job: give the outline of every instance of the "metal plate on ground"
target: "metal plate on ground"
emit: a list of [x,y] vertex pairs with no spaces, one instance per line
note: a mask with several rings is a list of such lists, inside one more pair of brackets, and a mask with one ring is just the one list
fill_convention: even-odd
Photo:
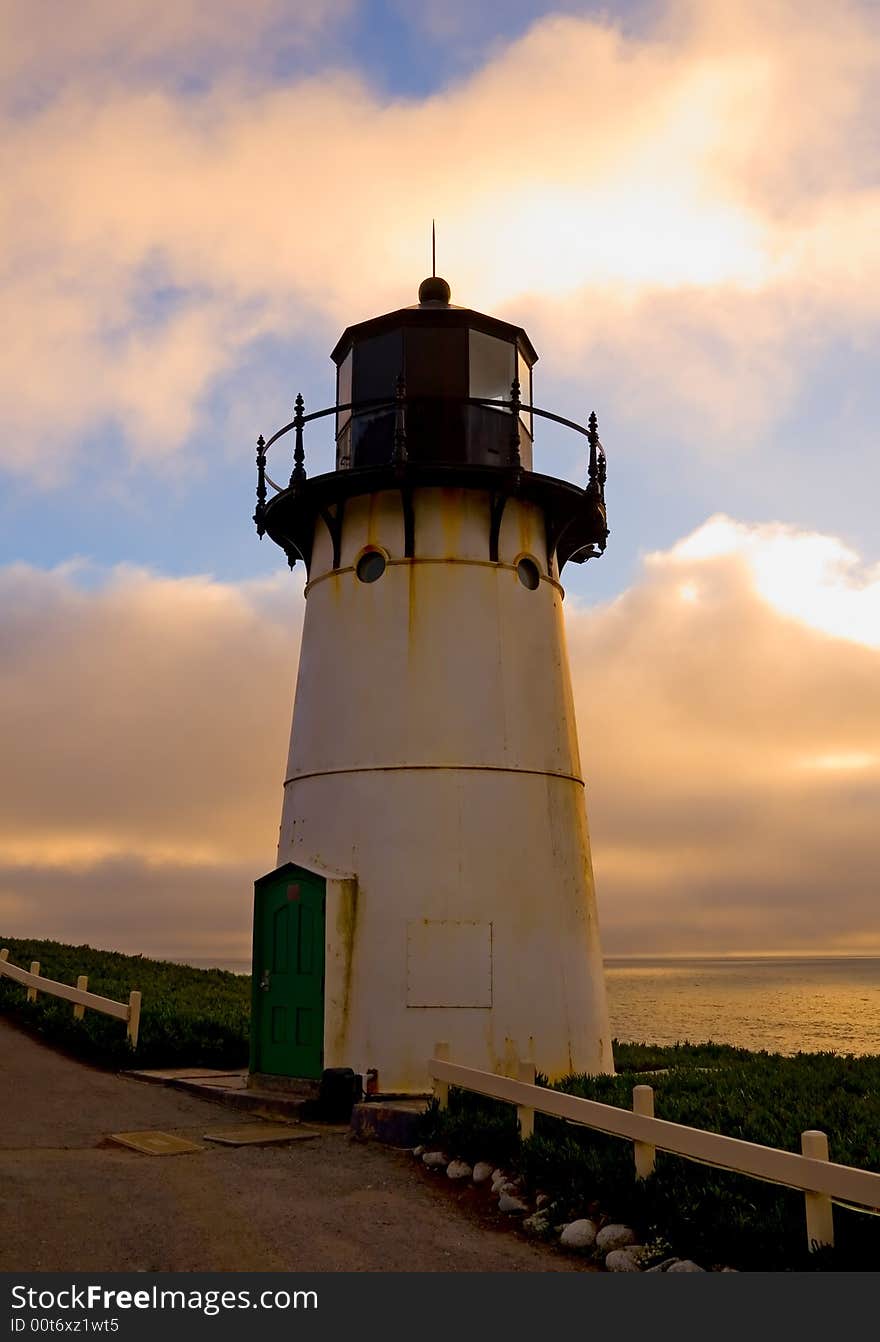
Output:
[[108,1140],[115,1143],[149,1155],[175,1155],[203,1151],[205,1148],[188,1140],[167,1132],[152,1130],[145,1130],[123,1133],[109,1134]]
[[204,1138],[210,1141],[233,1146],[276,1144],[313,1139],[319,1135],[316,1131],[306,1131],[299,1127],[295,1127],[269,1122],[251,1123],[208,1130],[203,1133]]

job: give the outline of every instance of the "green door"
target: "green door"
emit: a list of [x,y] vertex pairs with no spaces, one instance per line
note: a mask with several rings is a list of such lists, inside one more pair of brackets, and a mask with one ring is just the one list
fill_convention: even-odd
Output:
[[321,1078],[323,1064],[325,905],[325,879],[292,864],[287,864],[255,882],[251,1051],[251,1071],[301,1078]]

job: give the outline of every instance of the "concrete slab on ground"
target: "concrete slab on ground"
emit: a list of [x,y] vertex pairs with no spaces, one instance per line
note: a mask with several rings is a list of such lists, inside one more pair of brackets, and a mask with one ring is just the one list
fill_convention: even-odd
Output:
[[252,1145],[257,1146],[299,1141],[313,1140],[320,1134],[316,1131],[267,1121],[260,1121],[255,1123],[240,1124],[230,1127],[206,1130],[203,1135],[205,1140],[231,1146],[241,1146]]
[[419,1117],[425,1110],[426,1098],[415,1098],[365,1101],[354,1105],[351,1118],[351,1129],[354,1135],[362,1139],[373,1139],[396,1147],[413,1147],[416,1143],[416,1131]]
[[292,1120],[314,1116],[315,1104],[313,1100],[290,1095],[282,1091],[257,1089],[250,1087],[237,1076],[227,1084],[215,1078],[199,1079],[180,1077],[166,1083],[171,1088],[220,1103],[236,1109],[248,1111],[262,1116]]
[[253,1085],[254,1078],[240,1069],[225,1071],[199,1068],[132,1069],[123,1075],[139,1081],[166,1086],[195,1096],[271,1119],[294,1121],[315,1116],[317,1088],[314,1082],[295,1082],[279,1087]]
[[150,1156],[163,1156],[187,1154],[204,1150],[203,1146],[171,1133],[156,1130],[110,1133],[107,1140]]
[[137,1069],[129,1070],[123,1074],[149,1083],[164,1084],[180,1079],[190,1079],[198,1081],[218,1080],[231,1082],[238,1077],[244,1078],[245,1085],[247,1074],[238,1070],[224,1070],[186,1067],[165,1069]]
[[241,1075],[232,1074],[215,1076],[174,1078],[173,1084],[183,1081],[194,1082],[201,1087],[227,1092],[237,1092],[245,1090],[247,1086],[246,1075]]

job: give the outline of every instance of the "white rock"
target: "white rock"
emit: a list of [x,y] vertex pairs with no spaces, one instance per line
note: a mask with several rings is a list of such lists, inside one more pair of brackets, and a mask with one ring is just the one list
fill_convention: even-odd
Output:
[[677,1260],[670,1265],[667,1269],[668,1273],[681,1272],[703,1272],[704,1269],[691,1260]]
[[665,1272],[675,1262],[680,1261],[674,1258],[668,1258],[654,1265],[646,1270],[649,1273]]
[[498,1168],[495,1168],[492,1173],[492,1183],[493,1187],[506,1181],[508,1177],[505,1172]]
[[414,1147],[412,1153],[415,1158],[421,1158],[425,1151],[425,1147],[422,1145],[418,1145]]
[[471,1166],[464,1162],[459,1160],[454,1160],[449,1163],[446,1173],[448,1177],[453,1180],[464,1179],[469,1179],[473,1172]]
[[611,1272],[637,1272],[641,1271],[639,1257],[629,1248],[621,1248],[610,1251],[605,1258],[605,1268]]
[[506,1180],[496,1187],[496,1191],[500,1194],[508,1194],[512,1196],[519,1196],[523,1190],[519,1180]]
[[566,1225],[562,1232],[560,1242],[564,1247],[583,1250],[592,1248],[596,1240],[596,1228],[594,1223],[587,1219],[580,1219]]
[[473,1169],[473,1180],[475,1184],[482,1184],[491,1179],[493,1171],[493,1167],[486,1162],[477,1162]]
[[528,1212],[528,1207],[526,1203],[516,1196],[506,1193],[501,1193],[499,1200],[499,1211],[510,1214]]
[[422,1156],[423,1164],[428,1168],[438,1168],[445,1167],[448,1163],[448,1158],[443,1152],[437,1151],[425,1151]]
[[523,1221],[523,1228],[528,1232],[537,1235],[542,1235],[548,1232],[550,1225],[549,1220],[543,1212],[539,1211],[534,1214]]
[[637,1238],[634,1231],[630,1227],[620,1224],[608,1224],[598,1231],[596,1238],[596,1246],[601,1252],[606,1253],[627,1247],[636,1243]]

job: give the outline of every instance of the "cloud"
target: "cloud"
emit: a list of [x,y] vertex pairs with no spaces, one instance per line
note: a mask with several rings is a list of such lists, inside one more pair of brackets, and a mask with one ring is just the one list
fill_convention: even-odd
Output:
[[[565,604],[605,950],[611,953],[848,950],[880,953],[877,913],[877,816],[880,793],[880,631],[875,579],[837,539],[716,517],[672,547],[649,556],[637,581],[617,600],[592,609]],[[288,577],[232,586],[202,576],[177,580],[123,567],[103,575],[74,564],[48,573],[17,565],[0,573],[0,621],[5,632],[0,687],[5,748],[0,776],[0,932],[110,945],[144,953],[247,956],[252,879],[273,866],[302,607],[298,584]],[[800,595],[814,587],[840,599],[846,627],[804,617]]]
[[81,872],[104,863],[132,860],[155,870],[170,864],[177,872],[246,862],[272,867],[301,611],[290,576],[231,586],[206,577],[166,578],[122,566],[88,589],[77,566],[49,573],[14,564],[0,576],[0,608],[4,632],[3,698],[5,757],[0,813],[0,863],[11,868],[43,868],[62,884],[68,871]]
[[[876,339],[880,267],[874,242],[880,221],[871,99],[880,60],[876,14],[869,9],[765,0],[713,6],[669,1],[653,29],[627,34],[596,17],[550,16],[493,56],[474,75],[426,98],[398,100],[378,93],[350,68],[257,82],[239,52],[217,60],[197,89],[164,86],[160,78],[127,86],[98,77],[137,17],[132,7],[82,41],[97,51],[33,109],[8,112],[4,127],[5,180],[14,181],[2,224],[7,347],[0,383],[7,406],[0,458],[11,471],[34,471],[35,455],[20,451],[22,434],[41,434],[40,467],[74,459],[89,431],[110,424],[138,457],[160,461],[194,431],[211,390],[262,336],[330,341],[341,324],[410,301],[427,264],[427,219],[439,216],[441,268],[454,280],[454,299],[527,321],[552,365],[589,364],[620,411],[644,424],[665,413],[694,441],[741,442],[785,412],[825,344],[841,334]],[[228,4],[227,38],[247,25],[268,32],[281,11],[269,2],[256,9]],[[40,67],[25,9],[14,6],[21,59]],[[190,41],[214,8],[192,2],[183,12]],[[149,40],[164,49],[179,39],[161,26]]]
[[262,56],[266,45],[282,33],[285,47],[295,47],[310,43],[321,29],[347,12],[350,0],[174,0],[173,4],[157,5],[150,0],[77,0],[76,5],[57,4],[57,0],[29,0],[26,6],[15,0],[0,0],[0,67],[6,101],[30,106],[56,94],[60,87],[87,79],[94,85],[130,84],[134,79],[171,84],[204,81],[218,65]]
[[880,796],[880,612],[876,572],[861,573],[856,556],[837,540],[778,526],[749,526],[718,516],[667,551],[648,557],[641,580],[614,602],[567,618],[606,950],[625,952],[880,949],[877,903],[878,844],[874,821]]

